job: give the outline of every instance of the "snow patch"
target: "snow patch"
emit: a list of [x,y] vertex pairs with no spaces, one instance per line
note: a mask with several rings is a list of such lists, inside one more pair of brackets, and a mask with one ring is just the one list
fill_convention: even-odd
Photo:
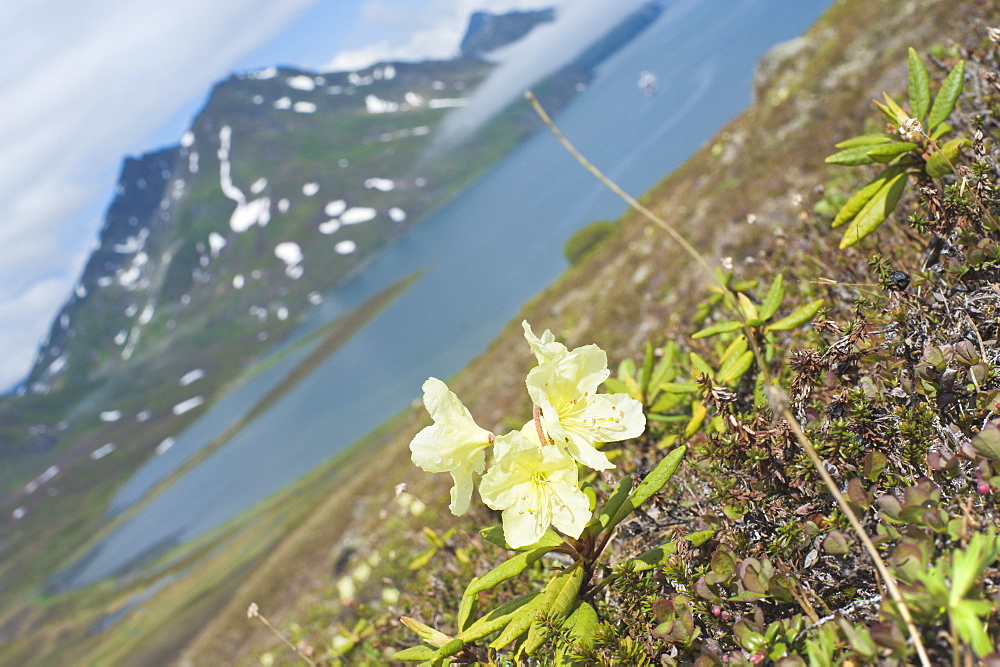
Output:
[[292,103],[290,98],[286,96],[280,98],[273,103],[273,108],[280,110],[287,110],[292,107]]
[[199,368],[200,369],[195,369],[183,375],[179,380],[179,384],[182,386],[186,386],[198,380],[203,378],[205,374],[204,370]]
[[284,242],[277,245],[274,250],[275,255],[286,264],[285,274],[294,279],[298,279],[302,274],[302,270],[301,263],[303,259],[303,254],[300,246],[294,242]]
[[371,220],[375,218],[377,214],[376,209],[367,207],[353,207],[346,210],[340,217],[341,222],[346,225],[363,223]]
[[19,506],[12,511],[11,515],[14,520],[21,520],[26,514],[26,510],[23,506]]
[[339,254],[345,255],[353,253],[357,250],[357,246],[355,242],[351,240],[345,240],[340,242],[335,245],[334,250]]
[[317,105],[314,103],[306,101],[299,101],[293,104],[293,109],[295,112],[309,114],[317,112]]
[[151,320],[155,311],[155,302],[149,302],[145,307],[137,320],[138,325],[143,325],[148,324]]
[[263,227],[267,225],[270,220],[270,197],[263,197],[247,203],[240,203],[231,216],[230,221],[230,226],[233,231],[239,233],[246,231],[255,224]]
[[115,451],[116,447],[115,443],[108,443],[94,450],[89,455],[92,460],[96,461],[101,459]]
[[364,187],[367,189],[376,189],[383,192],[388,192],[394,190],[396,186],[395,182],[393,180],[384,178],[372,177],[374,178],[369,178],[364,181]]
[[208,241],[211,255],[213,258],[218,257],[220,251],[225,247],[227,243],[224,237],[220,234],[214,231],[209,234]]
[[404,210],[398,207],[391,207],[388,212],[390,218],[393,222],[400,223],[407,219],[407,215]]
[[279,212],[283,214],[287,213],[290,208],[290,201],[286,198],[281,198],[277,203],[277,207]]
[[288,308],[284,306],[281,306],[277,309],[276,314],[277,318],[281,321],[287,320],[289,316],[289,312]]
[[398,111],[399,107],[398,103],[381,99],[374,95],[369,95],[365,97],[366,112],[373,114],[391,113]]
[[277,76],[278,72],[277,67],[271,66],[263,69],[252,72],[248,75],[252,78],[259,80],[265,80],[273,78]]
[[194,409],[204,403],[204,398],[201,396],[197,396],[181,402],[172,407],[172,411],[174,415],[179,416]]
[[264,177],[260,177],[250,185],[250,192],[253,194],[259,194],[267,187],[268,183],[267,179]]
[[327,216],[336,217],[342,214],[347,208],[346,200],[341,199],[329,202],[324,206],[324,211]]
[[319,183],[315,182],[305,183],[302,187],[302,191],[305,196],[310,197],[314,196],[318,193],[320,188]]
[[189,131],[184,132],[180,140],[180,145],[185,148],[188,148],[194,144],[195,137],[192,131],[188,130]]
[[440,98],[438,99],[433,99],[428,102],[428,107],[432,109],[452,108],[468,106],[468,98]]
[[233,277],[232,283],[234,288],[238,290],[243,288],[245,284],[245,280],[243,274],[238,274]]
[[318,226],[318,230],[323,234],[328,235],[332,234],[339,230],[341,226],[341,222],[336,219],[331,219],[322,223]]
[[310,304],[315,305],[322,303],[323,299],[322,295],[318,292],[313,291],[309,294],[307,298]]
[[75,289],[75,294],[77,298],[82,299],[87,296],[87,291],[84,285],[78,284]]
[[108,411],[102,411],[99,415],[100,420],[104,422],[117,422],[121,417],[123,413],[119,410],[110,410]]
[[161,455],[171,448],[176,442],[176,437],[171,436],[164,439],[155,449],[155,455]]
[[298,75],[286,79],[286,84],[290,87],[299,90],[306,91],[310,91],[314,90],[316,84],[313,78],[305,75]]
[[152,411],[148,409],[145,409],[136,414],[136,420],[139,422],[144,422],[148,420],[152,415]]

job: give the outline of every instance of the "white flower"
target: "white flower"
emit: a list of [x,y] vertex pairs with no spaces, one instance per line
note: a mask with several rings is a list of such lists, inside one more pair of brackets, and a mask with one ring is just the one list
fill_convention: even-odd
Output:
[[579,537],[591,516],[588,498],[578,486],[578,471],[576,462],[559,447],[551,444],[539,445],[535,422],[530,422],[520,431],[515,431],[496,438],[494,449],[495,463],[483,477],[480,486],[480,495],[487,505],[496,510],[503,510],[502,519],[505,540],[510,547],[517,548],[537,543],[551,524],[571,537]]
[[429,472],[450,472],[455,483],[451,491],[450,509],[454,515],[463,515],[470,503],[474,484],[473,475],[482,473],[485,467],[485,449],[492,443],[492,434],[476,424],[467,409],[445,383],[435,378],[430,378],[423,384],[424,404],[435,423],[419,431],[410,443],[413,464]]
[[905,139],[910,139],[918,137],[923,131],[921,124],[918,119],[912,118],[907,118],[903,124],[897,130],[901,137]]
[[536,406],[541,409],[542,420],[549,437],[578,461],[597,471],[615,467],[595,446],[599,443],[619,441],[640,435],[645,430],[645,419],[640,402],[625,394],[597,394],[597,388],[609,375],[606,353],[595,345],[586,345],[560,355],[555,355],[529,372],[526,381],[529,394]]

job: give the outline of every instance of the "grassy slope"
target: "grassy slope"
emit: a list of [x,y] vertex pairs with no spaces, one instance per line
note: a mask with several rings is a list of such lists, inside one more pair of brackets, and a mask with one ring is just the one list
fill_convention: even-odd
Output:
[[[830,172],[821,159],[835,141],[854,134],[871,116],[870,100],[884,90],[904,89],[907,45],[925,49],[953,38],[960,42],[981,25],[970,20],[987,12],[990,3],[972,0],[958,3],[846,0],[835,5],[809,33],[803,52],[778,65],[758,100],[681,168],[646,195],[643,201],[686,234],[693,244],[710,255],[733,256],[742,272],[753,273],[742,258],[755,256],[780,229],[792,230],[799,215],[791,196],[814,200],[813,187],[828,180]],[[331,598],[332,564],[349,546],[370,547],[391,538],[376,519],[375,509],[391,502],[393,485],[405,481],[410,491],[439,509],[445,505],[449,478],[420,473],[408,463],[407,443],[421,423],[419,414],[404,418],[399,431],[379,452],[377,468],[366,460],[350,478],[354,483],[338,488],[304,525],[247,578],[226,609],[209,624],[184,655],[198,664],[252,660],[277,642],[259,624],[246,622],[245,607],[252,600],[279,626],[305,619],[309,610]],[[627,213],[618,233],[524,308],[522,315],[539,331],[550,327],[570,346],[594,341],[606,349],[611,360],[635,357],[647,340],[675,332],[688,334],[694,306],[704,296],[703,279],[663,234],[632,213]],[[485,428],[500,428],[503,417],[527,410],[522,377],[531,359],[520,332],[520,315],[505,329],[488,350],[451,384]],[[760,223],[747,225],[747,214],[755,214]]]

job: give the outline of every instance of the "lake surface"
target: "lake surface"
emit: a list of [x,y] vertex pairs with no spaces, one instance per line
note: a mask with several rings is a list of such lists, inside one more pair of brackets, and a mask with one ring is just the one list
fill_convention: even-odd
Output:
[[[308,331],[352,309],[385,287],[414,272],[425,271],[411,287],[265,413],[148,502],[65,575],[69,586],[83,586],[118,572],[161,547],[183,543],[201,535],[276,492],[371,431],[420,396],[422,382],[430,376],[448,379],[479,354],[525,303],[564,271],[563,244],[575,230],[593,221],[619,217],[625,204],[587,174],[546,130],[522,143],[470,188],[373,261],[365,271],[329,295],[302,329]],[[602,65],[590,87],[555,119],[565,134],[597,165],[632,195],[638,197],[679,165],[749,103],[753,64],[772,45],[799,35],[817,19],[831,0],[680,0],[670,4],[654,24]],[[254,405],[309,349],[297,351],[218,402],[177,439],[175,446],[140,469],[112,501],[111,514],[131,506]],[[643,70],[656,74],[659,93],[644,96],[636,83]]]

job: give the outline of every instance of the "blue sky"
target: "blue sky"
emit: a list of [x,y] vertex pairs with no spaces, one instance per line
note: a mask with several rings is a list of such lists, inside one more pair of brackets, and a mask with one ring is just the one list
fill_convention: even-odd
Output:
[[96,242],[124,155],[137,155],[177,141],[207,97],[213,84],[234,72],[281,64],[319,70],[350,70],[384,59],[409,60],[449,57],[455,53],[470,13],[476,9],[504,10],[556,6],[578,13],[584,8],[596,13],[615,11],[637,0],[204,0],[88,0],[84,2],[33,0],[0,4],[0,71],[5,72],[0,91],[0,206],[0,350],[0,391],[19,381],[29,370],[35,351],[76,282]]

